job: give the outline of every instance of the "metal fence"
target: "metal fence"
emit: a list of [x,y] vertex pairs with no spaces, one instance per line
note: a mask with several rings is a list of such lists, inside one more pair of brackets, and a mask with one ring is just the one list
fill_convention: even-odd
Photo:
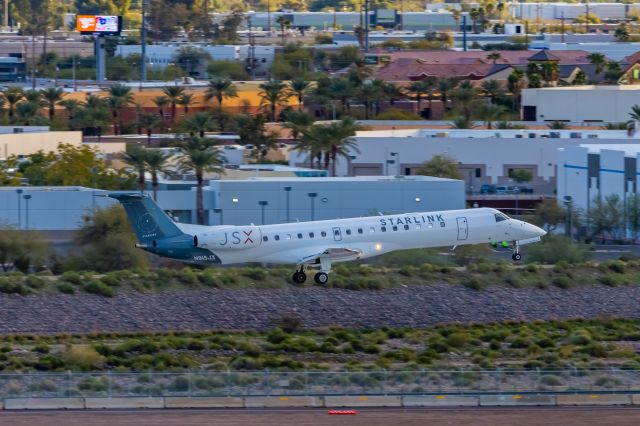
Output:
[[416,371],[348,371],[334,372],[300,371],[292,372],[272,371],[184,372],[174,373],[152,372],[128,373],[110,372],[88,373],[60,373],[0,374],[0,398],[33,397],[118,397],[141,396],[240,396],[291,395],[400,395],[423,394],[461,394],[597,392],[640,392],[640,371],[612,369],[602,370],[576,370],[572,370],[482,371],[463,370],[447,371],[428,370]]

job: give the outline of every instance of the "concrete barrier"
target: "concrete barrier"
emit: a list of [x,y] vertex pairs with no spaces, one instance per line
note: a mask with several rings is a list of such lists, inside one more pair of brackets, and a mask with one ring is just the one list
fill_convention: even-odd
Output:
[[561,394],[556,396],[557,405],[629,405],[632,403],[631,399],[631,395],[617,394],[585,394],[563,395]]
[[556,399],[554,395],[520,395],[516,394],[514,395],[480,395],[479,400],[480,406],[551,406],[556,405]]
[[322,399],[318,397],[304,396],[283,396],[277,397],[244,397],[245,408],[266,408],[289,407],[322,407],[323,403]]
[[239,397],[165,397],[165,408],[244,408],[244,403],[243,398]]
[[155,408],[164,408],[164,397],[115,397],[113,398],[85,398],[85,408],[90,409],[107,409],[111,408],[120,409]]
[[402,407],[402,400],[400,396],[324,396],[324,406],[327,407]]
[[455,406],[479,406],[478,396],[431,395],[408,395],[402,397],[402,405],[405,407],[422,407]]
[[10,398],[4,400],[4,409],[11,410],[42,410],[65,409],[84,409],[84,398]]

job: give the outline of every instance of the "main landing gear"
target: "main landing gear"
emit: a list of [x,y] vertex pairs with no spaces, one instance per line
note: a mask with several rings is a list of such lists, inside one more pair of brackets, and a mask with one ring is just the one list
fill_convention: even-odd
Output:
[[[329,277],[328,273],[330,270],[330,265],[325,262],[320,262],[321,264],[320,271],[314,275],[314,279],[315,283],[319,284],[324,285],[328,283]],[[307,278],[307,276],[304,270],[304,265],[301,265],[297,271],[295,271],[292,277],[293,282],[297,284],[304,284]]]

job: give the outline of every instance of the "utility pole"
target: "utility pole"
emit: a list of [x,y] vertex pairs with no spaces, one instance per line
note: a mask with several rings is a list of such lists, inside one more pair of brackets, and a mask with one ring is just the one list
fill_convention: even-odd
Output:
[[7,28],[9,27],[9,15],[8,0],[4,0],[4,27]]
[[562,12],[561,15],[561,42],[564,43],[565,39],[565,21],[564,12]]
[[400,0],[400,23],[399,28],[401,31],[404,30],[404,0]]
[[141,49],[140,78],[139,91],[142,91],[143,83],[146,79],[146,13],[146,4],[147,0],[142,0],[141,7],[141,29],[140,31]]
[[35,33],[35,29],[32,29],[32,62],[31,60],[32,66],[31,72],[32,76],[32,89],[35,90],[36,86],[36,48]]
[[72,57],[72,73],[73,87],[73,91],[76,92],[77,92],[77,88],[76,69],[76,59],[75,55],[73,56]]
[[369,53],[369,0],[365,0],[364,22],[365,42],[365,53]]
[[44,25],[43,32],[44,36],[43,41],[43,50],[42,50],[44,65],[46,65],[47,43],[48,28],[49,20],[49,0],[46,0],[45,3],[44,8],[45,6],[44,15]]
[[586,0],[586,24],[586,32],[589,33],[590,29],[590,8],[588,0]]
[[467,52],[467,15],[465,14],[462,15],[463,21],[463,51]]
[[249,38],[248,62],[249,72],[250,78],[252,79],[254,78],[255,56],[255,42],[252,30],[251,16],[247,14],[247,20],[249,32],[248,34]]
[[271,4],[270,0],[267,0],[267,18],[268,22],[267,23],[267,28],[270,36],[270,34],[272,29],[271,22]]

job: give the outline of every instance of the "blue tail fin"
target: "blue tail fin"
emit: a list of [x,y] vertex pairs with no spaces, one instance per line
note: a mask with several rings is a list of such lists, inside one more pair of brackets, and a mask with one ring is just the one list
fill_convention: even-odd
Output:
[[149,196],[145,194],[131,194],[114,193],[107,195],[119,201],[123,206],[140,244],[150,244],[156,240],[182,235],[183,233],[177,226]]

